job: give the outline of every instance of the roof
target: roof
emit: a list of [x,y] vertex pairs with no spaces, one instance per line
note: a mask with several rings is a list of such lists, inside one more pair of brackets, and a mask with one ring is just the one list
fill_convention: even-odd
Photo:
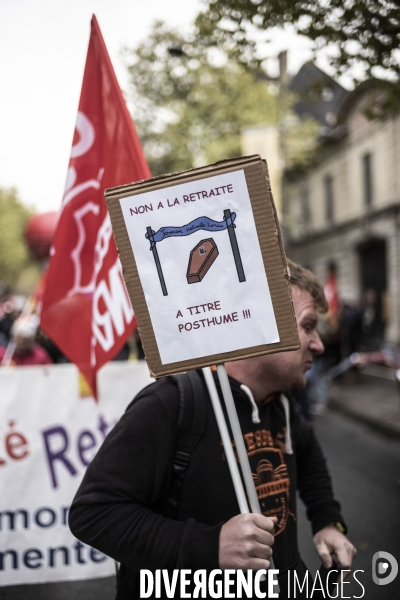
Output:
[[336,124],[337,116],[340,107],[343,103],[350,93],[331,77],[311,62],[307,62],[302,66],[298,72],[292,79],[288,89],[298,95],[299,99],[293,107],[295,112],[300,116],[304,117],[308,115],[316,119],[327,132]]

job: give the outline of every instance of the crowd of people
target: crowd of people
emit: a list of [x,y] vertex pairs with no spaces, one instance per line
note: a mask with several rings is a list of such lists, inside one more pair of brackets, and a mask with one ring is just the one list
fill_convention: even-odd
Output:
[[385,315],[377,292],[371,288],[365,289],[358,304],[344,301],[340,298],[337,286],[335,269],[331,266],[328,270],[324,291],[328,301],[329,310],[319,318],[318,330],[325,349],[323,354],[316,357],[310,370],[307,374],[307,386],[303,389],[296,391],[297,399],[304,417],[308,420],[312,420],[313,416],[323,414],[326,408],[328,395],[327,390],[331,374],[336,366],[347,361],[347,366],[337,371],[338,375],[348,369],[357,370],[360,366],[369,362],[395,366],[392,360],[388,360],[384,348]]
[[[0,365],[7,366],[24,366],[57,364],[70,362],[69,360],[39,326],[38,314],[31,310],[25,310],[30,301],[22,296],[9,293],[5,288],[0,286]],[[128,341],[112,360],[119,361],[134,359],[145,359],[139,336],[136,330]]]
[[[196,569],[269,569],[272,552],[280,571],[279,584],[284,594],[290,587],[290,568],[306,577],[307,569],[298,553],[297,542],[295,493],[297,488],[307,506],[313,530],[315,548],[327,573],[336,569],[331,556],[335,553],[343,569],[350,570],[356,550],[346,536],[347,528],[331,486],[329,473],[311,426],[299,416],[295,400],[308,420],[314,407],[324,407],[326,402],[325,376],[329,369],[350,355],[366,356],[377,344],[376,301],[373,293],[366,293],[361,306],[356,307],[340,302],[338,295],[330,296],[311,273],[291,262],[293,300],[301,346],[296,352],[284,352],[230,363],[226,366],[241,421],[250,461],[256,473],[256,487],[267,491],[261,497],[262,514],[238,515],[238,510],[212,414],[207,406],[209,456],[202,442],[193,452],[198,461],[189,461],[186,474],[172,515],[169,511],[168,479],[172,472],[173,451],[179,441],[180,430],[169,426],[169,421],[176,423],[182,401],[175,381],[164,378],[143,391],[145,402],[134,402],[111,433],[89,468],[71,508],[70,525],[75,536],[119,561],[118,589],[125,597],[137,595],[139,583],[138,567],[152,565],[172,568],[177,565]],[[26,310],[26,300],[4,293],[0,298],[0,363],[4,365],[46,365],[69,361],[40,328],[37,313]],[[114,359],[144,358],[139,336],[137,330]],[[216,481],[223,482],[219,493],[214,494],[214,508],[210,514],[204,490],[212,489]],[[135,443],[146,448],[147,464],[135,459],[140,455]],[[200,382],[201,393],[194,401],[208,403],[204,383]],[[257,540],[253,547],[241,545],[241,539],[247,536]],[[148,443],[156,426],[158,443]],[[214,464],[213,470],[197,469],[202,464]],[[162,532],[168,516],[168,535]],[[139,540],[149,538],[144,547]],[[132,465],[138,465],[134,473]]]
[[0,304],[0,361],[2,365],[11,366],[9,365],[20,366],[43,365],[51,364],[55,362],[43,343],[40,343],[38,333],[38,317],[34,314],[24,314],[25,300],[22,296],[15,296],[3,292]]
[[[323,411],[326,403],[326,388],[323,380],[330,369],[354,353],[379,351],[383,343],[384,321],[375,290],[366,288],[359,304],[341,301],[338,294],[335,280],[336,274],[329,269],[324,289],[329,305],[328,313],[320,316],[318,327],[325,349],[324,354],[316,359],[307,377],[308,384],[305,390],[298,391],[298,400],[307,419],[312,413]],[[45,333],[38,327],[38,319],[35,313],[24,314],[27,300],[21,296],[11,294],[0,282],[0,365],[38,365],[69,362],[69,360]],[[129,340],[112,360],[145,359],[138,333],[136,330]]]

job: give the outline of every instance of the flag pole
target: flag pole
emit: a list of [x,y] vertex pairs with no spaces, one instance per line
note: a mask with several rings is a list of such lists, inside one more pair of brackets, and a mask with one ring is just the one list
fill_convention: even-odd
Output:
[[[262,514],[258,499],[256,490],[246,450],[240,425],[235,406],[231,389],[226,371],[225,364],[221,364],[217,366],[217,372],[228,416],[229,421],[232,431],[244,481],[251,509],[253,513]],[[270,559],[270,569],[275,569],[272,556]],[[277,588],[279,594],[279,585],[276,578],[274,584]]]
[[15,343],[10,339],[7,346],[4,354],[0,364],[3,366],[10,366],[11,362],[15,349]]

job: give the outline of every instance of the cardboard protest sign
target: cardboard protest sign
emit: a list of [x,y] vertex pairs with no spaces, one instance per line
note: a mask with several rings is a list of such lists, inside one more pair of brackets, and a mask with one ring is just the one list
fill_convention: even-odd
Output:
[[153,375],[159,376],[226,361],[300,347],[287,278],[287,265],[265,165],[258,155],[220,162],[211,166],[155,178],[109,190],[105,193],[127,287],[137,319],[149,368]]

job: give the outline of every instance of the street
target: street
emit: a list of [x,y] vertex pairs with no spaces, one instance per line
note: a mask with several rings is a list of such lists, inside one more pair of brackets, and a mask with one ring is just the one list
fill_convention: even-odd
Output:
[[[343,597],[363,597],[370,600],[397,600],[400,596],[400,576],[391,584],[379,586],[372,582],[372,557],[376,551],[390,552],[400,563],[400,441],[386,437],[347,417],[329,410],[323,417],[315,417],[315,428],[326,455],[333,480],[336,497],[340,500],[344,517],[349,529],[349,537],[358,550],[354,568],[365,571],[356,575],[366,590],[363,596],[361,586],[352,579],[344,587]],[[108,600],[115,598],[115,578],[99,580],[0,588],[0,600]],[[313,548],[311,534],[300,501],[298,506],[300,550],[304,560],[314,575],[320,563]]]
[[[335,495],[342,505],[342,512],[349,529],[348,536],[358,551],[353,568],[365,571],[357,576],[366,589],[364,597],[368,600],[397,600],[400,596],[400,578],[385,586],[375,585],[372,580],[372,557],[376,551],[385,551],[391,553],[400,562],[400,441],[388,438],[345,416],[329,410],[323,417],[315,417],[315,428],[319,439],[327,458],[334,485]],[[302,507],[299,502],[299,529],[300,551],[308,567],[314,572],[320,564],[312,545],[311,537]],[[362,589],[355,581],[344,586],[344,597],[360,596]]]

